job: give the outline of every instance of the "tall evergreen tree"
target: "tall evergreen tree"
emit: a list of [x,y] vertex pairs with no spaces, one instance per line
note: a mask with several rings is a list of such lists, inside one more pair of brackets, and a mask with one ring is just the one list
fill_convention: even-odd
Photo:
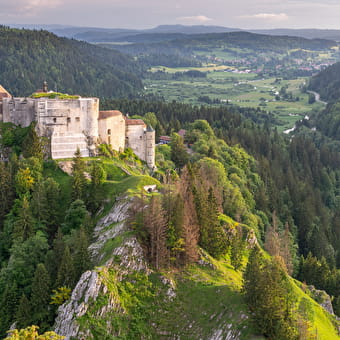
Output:
[[58,271],[56,285],[58,287],[67,286],[65,287],[73,288],[75,281],[76,275],[74,265],[74,261],[69,248],[70,247],[66,246],[63,255],[60,266]]
[[90,268],[91,263],[90,258],[88,251],[88,238],[85,231],[84,227],[81,227],[77,233],[75,245],[74,258],[74,265],[76,277],[80,277],[81,274],[85,271]]
[[14,195],[14,190],[12,182],[12,178],[9,167],[8,166],[7,167],[5,162],[0,162],[0,189],[1,187],[0,194],[0,231],[2,230],[3,222],[5,215],[8,213],[13,201]]
[[20,201],[20,205],[17,218],[15,219],[13,229],[13,239],[17,241],[24,241],[28,239],[29,237],[33,235],[34,228],[35,222],[31,212],[29,200],[25,194],[21,199]]
[[32,287],[30,299],[30,303],[32,308],[32,323],[41,327],[39,328],[44,328],[48,325],[50,314],[49,304],[50,300],[51,290],[51,284],[49,275],[43,263],[37,264],[37,267],[33,279],[32,283]]
[[18,308],[16,312],[15,319],[17,329],[18,328],[24,328],[32,324],[32,313],[30,303],[25,294],[23,294],[19,302]]
[[85,163],[81,155],[79,148],[78,147],[73,157],[72,172],[73,177],[72,180],[72,198],[73,200],[80,199],[85,200],[86,180],[84,173],[85,169]]
[[35,130],[35,124],[32,123],[29,128],[29,130],[23,142],[23,147],[22,151],[25,158],[33,157],[37,158],[41,160],[43,159],[43,150],[42,141],[41,139],[37,134]]
[[149,236],[149,253],[151,261],[155,266],[157,270],[165,266],[169,265],[169,252],[166,241],[167,235],[167,226],[165,218],[164,213],[159,196],[152,196],[150,202],[149,206],[145,213],[144,224]]

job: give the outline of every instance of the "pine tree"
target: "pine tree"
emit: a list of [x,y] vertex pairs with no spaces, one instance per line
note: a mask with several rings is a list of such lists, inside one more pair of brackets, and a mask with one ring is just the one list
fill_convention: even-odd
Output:
[[184,168],[181,175],[181,179],[179,183],[178,191],[182,200],[184,204],[183,224],[181,237],[183,238],[184,242],[184,248],[185,250],[182,254],[182,264],[186,264],[194,262],[198,259],[199,225],[197,219],[197,217],[192,189],[194,181],[194,175],[191,167],[189,166]]
[[165,218],[164,213],[159,196],[152,196],[150,202],[149,207],[147,208],[145,213],[144,224],[149,236],[149,255],[152,263],[155,265],[156,269],[159,269],[169,264],[169,251],[167,247],[166,241],[167,235],[167,226]]
[[58,287],[67,286],[65,287],[73,288],[75,281],[75,274],[74,261],[71,255],[70,250],[68,246],[66,246],[63,255],[60,266],[58,271],[56,285]]
[[6,214],[8,213],[13,201],[14,195],[13,187],[12,182],[10,170],[8,166],[3,162],[0,162],[0,189],[1,187],[0,194],[0,230],[1,232],[3,220]]
[[17,308],[15,319],[16,323],[16,327],[20,328],[24,328],[32,324],[32,313],[30,303],[25,294],[23,294],[19,302],[18,309]]
[[0,307],[0,336],[3,336],[8,329],[9,329],[17,308],[19,297],[17,283],[15,282],[9,282],[5,287],[3,293],[1,294]]
[[45,187],[44,182],[40,180],[34,184],[32,192],[31,207],[31,208],[33,215],[39,224],[46,224],[49,218],[49,210],[53,210],[48,204],[47,200]]
[[90,258],[88,251],[88,238],[86,234],[85,230],[82,226],[78,232],[77,231],[77,236],[75,245],[74,264],[75,271],[76,277],[80,277],[83,272],[90,268],[91,263]]
[[23,143],[23,149],[22,151],[25,158],[33,157],[37,158],[41,160],[43,159],[43,149],[41,139],[37,134],[35,130],[35,124],[31,124],[27,135]]
[[293,248],[293,241],[292,236],[289,230],[289,226],[288,223],[286,223],[284,232],[282,236],[280,238],[280,255],[282,258],[284,262],[287,269],[288,275],[292,275],[294,269],[293,262],[293,258],[292,254]]
[[272,226],[267,229],[265,236],[265,242],[264,246],[270,255],[274,256],[278,256],[280,253],[280,239],[277,228],[277,222],[276,213],[274,212],[272,216]]
[[13,239],[17,241],[21,241],[21,242],[26,240],[31,236],[33,235],[33,231],[35,223],[33,216],[32,217],[29,201],[26,195],[24,195],[21,199],[20,204],[21,202],[21,206],[19,208],[18,215],[16,219],[15,220],[13,228]]
[[65,222],[63,226],[63,233],[66,234],[70,232],[71,230],[78,229],[82,226],[85,226],[88,215],[84,201],[77,199],[71,203],[70,208],[67,210],[65,218]]
[[73,178],[72,181],[72,199],[75,200],[80,199],[85,200],[86,180],[84,173],[85,169],[85,163],[81,156],[81,154],[79,149],[78,147],[73,158],[72,171]]
[[101,202],[101,195],[102,191],[101,188],[103,183],[106,178],[106,174],[103,168],[97,162],[93,162],[92,164],[90,176],[91,176],[91,182],[89,187],[90,195],[87,203],[89,210],[93,213],[97,211],[100,206]]
[[32,283],[32,288],[30,300],[30,304],[32,308],[32,323],[41,327],[43,326],[45,327],[48,325],[50,313],[49,304],[50,300],[51,288],[51,284],[49,275],[43,263],[37,265],[34,277]]
[[244,240],[242,227],[240,226],[239,226],[235,228],[231,241],[230,258],[231,264],[237,271],[242,265],[243,257],[245,252],[246,246],[246,241]]

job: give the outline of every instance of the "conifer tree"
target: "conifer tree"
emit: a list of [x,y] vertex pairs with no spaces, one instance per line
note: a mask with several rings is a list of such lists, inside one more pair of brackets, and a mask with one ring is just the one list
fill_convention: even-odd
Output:
[[65,243],[63,238],[63,234],[61,228],[59,227],[57,232],[53,241],[52,248],[47,254],[46,259],[45,266],[48,271],[51,278],[52,285],[55,289],[55,287],[57,276],[62,260],[65,249]]
[[50,205],[48,205],[46,194],[45,186],[43,181],[41,180],[34,184],[32,192],[31,207],[33,215],[39,224],[46,224],[49,218],[49,210],[53,210]]
[[151,261],[155,266],[157,270],[169,264],[169,251],[167,247],[166,241],[167,235],[167,226],[165,218],[164,213],[159,196],[152,196],[150,202],[148,209],[146,211],[144,221],[145,227],[148,232],[149,238],[149,252]]
[[91,176],[91,182],[89,188],[89,196],[87,204],[89,209],[92,213],[96,212],[100,206],[101,202],[101,188],[103,183],[106,178],[106,174],[104,170],[101,165],[96,162],[93,162],[92,164],[90,176]]
[[184,204],[183,224],[181,237],[183,238],[184,242],[184,250],[185,250],[182,254],[182,260],[183,264],[192,263],[198,259],[199,226],[195,207],[194,198],[192,190],[193,184],[195,182],[192,168],[188,166],[183,169],[180,179],[178,191],[182,200]]
[[63,233],[68,234],[71,230],[75,229],[79,229],[81,226],[85,226],[88,215],[84,201],[77,199],[71,203],[70,208],[67,210],[65,218],[65,222],[63,226]]
[[81,274],[85,271],[90,268],[91,263],[90,258],[88,251],[88,238],[85,231],[84,227],[81,227],[77,233],[77,236],[75,245],[74,264],[76,277],[80,277]]
[[15,315],[19,299],[17,283],[15,282],[8,282],[5,287],[1,297],[0,304],[0,336],[4,335],[11,325],[11,321]]
[[13,239],[21,242],[26,240],[31,236],[33,235],[33,231],[35,222],[31,212],[29,201],[26,195],[24,195],[21,199],[20,203],[21,203],[18,213],[18,215],[16,219],[15,220],[13,227]]
[[3,219],[8,212],[12,204],[14,196],[13,186],[12,183],[10,170],[8,166],[6,166],[5,162],[0,162],[0,189],[1,187],[0,194],[0,231],[2,228]]
[[58,287],[67,286],[65,287],[73,288],[75,281],[75,274],[74,261],[71,255],[70,250],[68,246],[66,246],[63,255],[60,266],[58,271],[56,285]]
[[30,302],[32,309],[32,323],[41,327],[46,326],[49,320],[49,315],[50,313],[49,306],[51,290],[51,284],[49,275],[43,263],[38,264],[33,278],[32,285],[32,289],[31,293]]
[[35,130],[35,124],[31,124],[27,135],[23,143],[23,150],[22,150],[24,158],[35,157],[41,160],[43,159],[43,149],[41,139],[37,134]]
[[16,323],[16,327],[20,328],[24,328],[28,326],[32,323],[32,313],[30,303],[25,294],[23,294],[19,302],[18,309],[17,308],[15,319]]
[[232,235],[230,251],[230,258],[231,264],[237,271],[242,265],[242,261],[246,246],[246,241],[244,240],[243,231],[241,226],[237,226],[236,228],[235,226],[234,234]]
[[73,178],[72,179],[72,198],[73,200],[80,199],[84,200],[85,198],[86,180],[84,173],[85,169],[85,163],[81,156],[81,152],[80,151],[78,147],[73,158],[72,171]]
[[274,256],[278,256],[280,253],[280,239],[277,228],[277,220],[275,211],[272,215],[272,226],[270,226],[266,232],[265,237],[265,242],[264,246],[270,255]]

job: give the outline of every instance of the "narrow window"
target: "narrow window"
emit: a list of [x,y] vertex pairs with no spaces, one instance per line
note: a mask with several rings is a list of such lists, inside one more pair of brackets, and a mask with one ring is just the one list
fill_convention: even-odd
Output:
[[67,123],[70,123],[71,122],[71,118],[69,117],[67,117]]
[[53,118],[53,122],[56,123],[57,121],[57,119],[55,118]]
[[76,117],[76,122],[80,122],[80,117]]
[[111,129],[108,129],[107,134],[110,135],[111,135]]

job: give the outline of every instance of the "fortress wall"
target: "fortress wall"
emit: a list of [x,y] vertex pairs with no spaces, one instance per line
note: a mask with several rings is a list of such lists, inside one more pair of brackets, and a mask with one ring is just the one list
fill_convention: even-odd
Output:
[[122,114],[121,115],[113,116],[98,120],[98,128],[100,141],[111,145],[112,148],[117,151],[123,151],[125,147],[125,120]]
[[154,130],[152,131],[147,131],[146,134],[146,151],[145,149],[146,157],[146,161],[149,167],[152,168],[155,166],[155,132]]
[[35,119],[35,109],[34,100],[31,98],[3,98],[3,122],[11,122],[15,124],[20,126],[25,127],[29,126]]
[[73,157],[77,148],[80,149],[82,156],[87,157],[91,155],[91,148],[94,149],[97,135],[97,128],[98,107],[98,99],[94,98],[81,98],[70,100],[46,99],[37,99],[36,102],[37,119],[41,134],[51,138],[51,155],[53,159],[62,158],[66,158]]
[[146,157],[145,153],[146,147],[146,138],[145,125],[126,125],[126,147],[130,147],[137,156],[143,160],[146,161]]

